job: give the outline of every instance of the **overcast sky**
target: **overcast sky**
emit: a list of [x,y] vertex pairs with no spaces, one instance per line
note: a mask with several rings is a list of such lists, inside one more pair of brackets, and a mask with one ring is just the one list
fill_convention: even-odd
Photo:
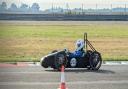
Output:
[[116,6],[120,7],[124,7],[124,6],[126,3],[128,8],[128,0],[0,0],[0,3],[4,1],[5,2],[6,2],[9,7],[11,3],[16,3],[18,7],[22,4],[20,3],[25,3],[29,5],[29,6],[33,5],[31,4],[35,2],[38,3],[39,3],[40,7],[40,9],[45,10],[43,9],[51,8],[53,3],[54,7],[61,7],[66,8],[66,3],[68,3],[70,9],[71,8],[78,8],[82,6],[83,3],[85,9],[86,8],[96,8],[96,4],[97,4],[97,8],[110,8],[111,6],[111,4],[113,4],[112,7],[118,7]]

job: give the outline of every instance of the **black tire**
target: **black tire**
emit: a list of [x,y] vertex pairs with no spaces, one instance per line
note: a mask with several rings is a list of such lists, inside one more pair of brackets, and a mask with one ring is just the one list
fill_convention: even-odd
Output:
[[102,61],[101,54],[100,53],[95,51],[95,52],[92,53],[89,60],[90,66],[92,70],[97,70],[101,67]]
[[47,60],[44,58],[42,58],[40,62],[41,66],[45,68],[48,68]]
[[88,59],[87,65],[87,69],[90,70],[91,68],[89,60],[91,55],[92,55],[93,52],[91,50],[87,50],[86,59],[87,61]]
[[89,61],[91,55],[92,55],[93,52],[91,50],[87,50],[87,54],[86,55],[88,56],[86,56]]
[[63,65],[66,66],[67,62],[67,60],[65,54],[61,53],[57,53],[55,56],[55,64],[54,62],[55,66],[54,69],[56,69],[60,71],[61,69],[62,64]]
[[[56,69],[55,62],[51,67],[51,68]],[[54,53],[59,51],[58,50],[54,50],[50,53]]]

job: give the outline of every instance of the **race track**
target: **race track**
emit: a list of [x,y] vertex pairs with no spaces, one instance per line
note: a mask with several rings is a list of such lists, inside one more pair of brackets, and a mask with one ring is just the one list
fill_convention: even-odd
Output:
[[[66,80],[66,85],[68,88],[69,89],[128,89],[128,65],[103,65],[99,71],[92,71],[85,69],[67,69],[65,70]],[[60,81],[60,72],[54,71],[50,68],[49,69],[45,69],[39,66],[32,66],[28,67],[0,67],[0,89],[56,89],[59,87]]]

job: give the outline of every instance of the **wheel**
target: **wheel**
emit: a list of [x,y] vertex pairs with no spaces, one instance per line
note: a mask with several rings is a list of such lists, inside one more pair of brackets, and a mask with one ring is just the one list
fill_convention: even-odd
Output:
[[56,69],[60,71],[62,65],[66,66],[67,62],[67,60],[65,54],[61,53],[57,53],[55,56],[55,65],[54,69]]
[[101,54],[100,53],[95,51],[95,52],[92,53],[89,60],[90,66],[92,70],[97,70],[101,67],[102,61]]
[[45,67],[43,68],[48,68],[47,61],[47,59],[45,58],[41,58],[40,65],[41,63],[41,66]]
[[86,59],[87,61],[88,59],[87,65],[87,69],[90,70],[91,68],[89,61],[90,57],[93,52],[91,50],[87,50]]
[[89,61],[89,59],[90,57],[93,52],[91,50],[87,50],[86,56]]
[[[50,53],[54,53],[59,51],[58,50],[54,50]],[[53,64],[51,67],[51,68],[56,69],[55,65]]]

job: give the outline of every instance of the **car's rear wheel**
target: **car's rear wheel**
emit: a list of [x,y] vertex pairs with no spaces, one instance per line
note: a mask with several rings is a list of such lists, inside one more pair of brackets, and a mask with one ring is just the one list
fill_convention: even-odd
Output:
[[92,70],[97,70],[101,67],[102,61],[101,54],[100,53],[95,51],[95,52],[92,53],[89,60],[90,66]]
[[65,54],[61,53],[57,53],[55,56],[55,63],[54,63],[55,65],[54,69],[56,69],[60,71],[62,65],[66,66],[67,62],[67,60]]
[[90,57],[93,52],[91,50],[87,50],[86,59],[87,61],[88,59],[87,65],[87,69],[90,70],[91,68],[89,61]]

